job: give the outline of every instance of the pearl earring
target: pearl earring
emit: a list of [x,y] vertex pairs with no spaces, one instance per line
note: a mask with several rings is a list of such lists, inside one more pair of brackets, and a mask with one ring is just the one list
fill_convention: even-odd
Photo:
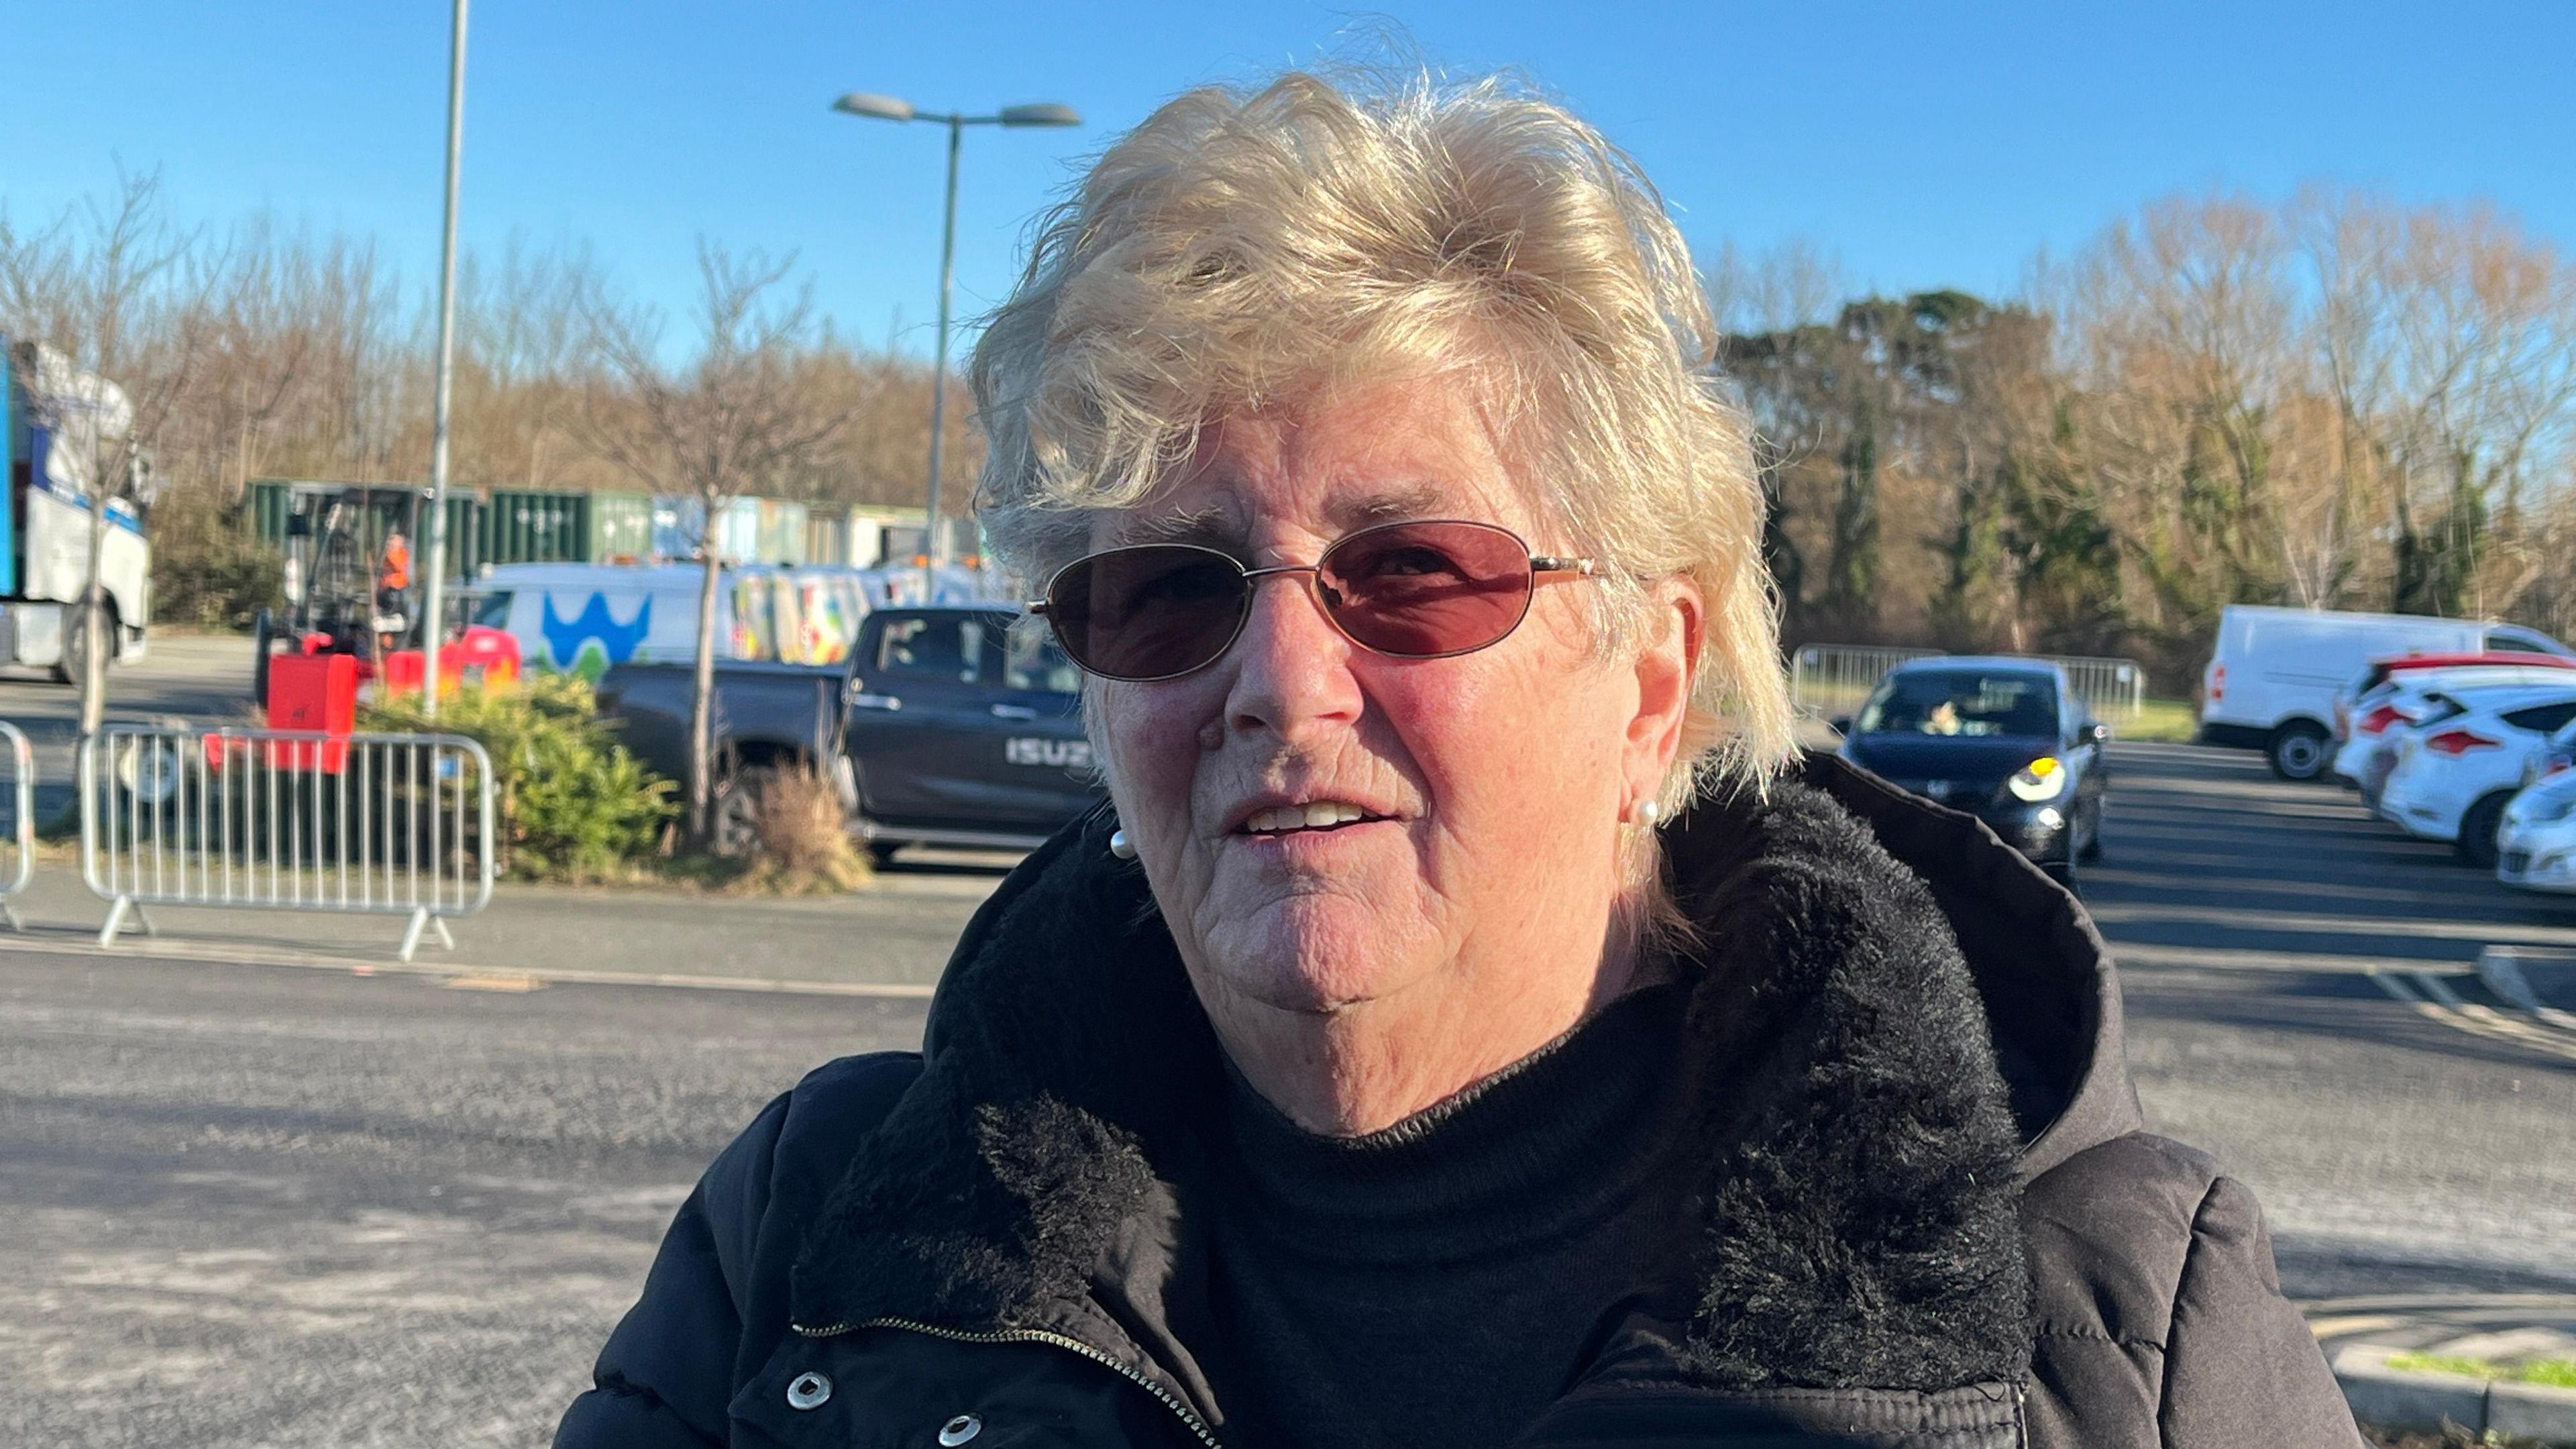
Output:
[[1662,814],[1660,804],[1651,798],[1637,800],[1631,807],[1628,818],[1630,823],[1650,829],[1657,825]]
[[1135,860],[1137,853],[1124,828],[1113,830],[1109,839],[1108,848],[1113,857],[1122,860]]

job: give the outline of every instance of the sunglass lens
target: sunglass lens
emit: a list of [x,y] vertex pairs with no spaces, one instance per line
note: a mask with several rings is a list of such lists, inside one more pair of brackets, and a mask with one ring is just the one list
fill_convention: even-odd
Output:
[[1511,633],[1528,610],[1532,587],[1531,557],[1523,541],[1503,528],[1460,522],[1392,524],[1355,533],[1334,546],[1322,559],[1318,579],[1326,605],[1343,631],[1363,646],[1390,655],[1423,659],[1487,648]]
[[1158,679],[1186,673],[1212,662],[1229,645],[1243,618],[1249,589],[1240,568],[1225,556],[1188,546],[1148,545],[1097,554],[1070,565],[1057,576],[1048,595],[1048,616],[1063,647],[1079,665],[1099,675],[1128,680]]

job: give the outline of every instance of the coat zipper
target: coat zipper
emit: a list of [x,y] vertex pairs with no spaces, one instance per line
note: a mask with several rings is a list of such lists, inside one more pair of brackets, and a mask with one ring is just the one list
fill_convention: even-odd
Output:
[[896,1318],[879,1318],[818,1328],[794,1327],[799,1336],[817,1339],[838,1336],[864,1328],[887,1327],[961,1343],[1043,1343],[1067,1350],[1120,1374],[1143,1389],[1174,1414],[1195,1437],[1210,1449],[1222,1449],[1220,1442],[1199,1413],[1137,1369],[1107,1353],[1070,1336],[1037,1329],[1008,1329],[989,1331],[962,1331]]

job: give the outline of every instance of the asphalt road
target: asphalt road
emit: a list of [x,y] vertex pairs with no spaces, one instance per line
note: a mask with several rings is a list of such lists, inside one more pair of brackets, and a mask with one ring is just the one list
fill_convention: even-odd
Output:
[[[652,975],[656,926],[685,904],[539,895],[523,908],[613,940],[625,913],[632,950],[598,949],[578,980],[548,978],[543,953],[520,972],[431,976],[95,954],[66,932],[0,954],[0,1445],[517,1445],[543,1441],[613,1318],[630,1302],[662,1227],[699,1169],[764,1100],[831,1055],[912,1044],[923,1012],[919,956],[974,905],[971,876],[905,885],[900,872],[848,917],[878,924],[836,937],[826,916],[781,929],[765,969],[841,995],[596,984],[629,955]],[[2576,1291],[2576,1044],[2480,1010],[2465,973],[2481,940],[2576,941],[2576,909],[2514,896],[2365,820],[2346,795],[2272,783],[2253,758],[2180,748],[2121,747],[2106,861],[2087,890],[2127,964],[2131,1056],[2154,1124],[2216,1152],[2267,1204],[2290,1291],[2299,1296]],[[758,921],[768,907],[709,902],[730,921]],[[501,933],[469,921],[461,955]],[[2445,1006],[2415,972],[2462,996]]]
[[2274,781],[2256,755],[2183,746],[2116,746],[2105,861],[2084,883],[2089,906],[2112,943],[2124,978],[2130,1063],[2153,1127],[2210,1151],[2257,1190],[2274,1229],[2286,1287],[2298,1297],[2455,1291],[2576,1291],[2576,1035],[2525,1021],[2482,992],[2471,973],[2481,943],[2576,946],[2576,899],[2520,894],[2371,818],[2347,791]]
[[[161,723],[180,719],[241,721],[252,708],[250,693],[251,642],[244,636],[166,634],[154,631],[144,658],[116,664],[110,671],[105,717],[112,722]],[[76,688],[54,682],[49,671],[12,667],[0,668],[0,718],[18,726],[30,739],[38,769],[37,819],[47,822],[68,807],[73,795],[74,748],[79,722],[79,694]]]

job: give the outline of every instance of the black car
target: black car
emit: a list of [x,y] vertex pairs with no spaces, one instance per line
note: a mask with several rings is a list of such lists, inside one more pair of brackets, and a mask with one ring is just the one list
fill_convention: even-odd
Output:
[[1910,660],[1883,675],[1857,716],[1833,722],[1843,736],[1840,756],[1911,792],[1985,820],[2002,838],[2071,886],[2079,863],[2100,859],[2108,731],[2092,719],[2058,665],[2024,657],[1949,657]]

